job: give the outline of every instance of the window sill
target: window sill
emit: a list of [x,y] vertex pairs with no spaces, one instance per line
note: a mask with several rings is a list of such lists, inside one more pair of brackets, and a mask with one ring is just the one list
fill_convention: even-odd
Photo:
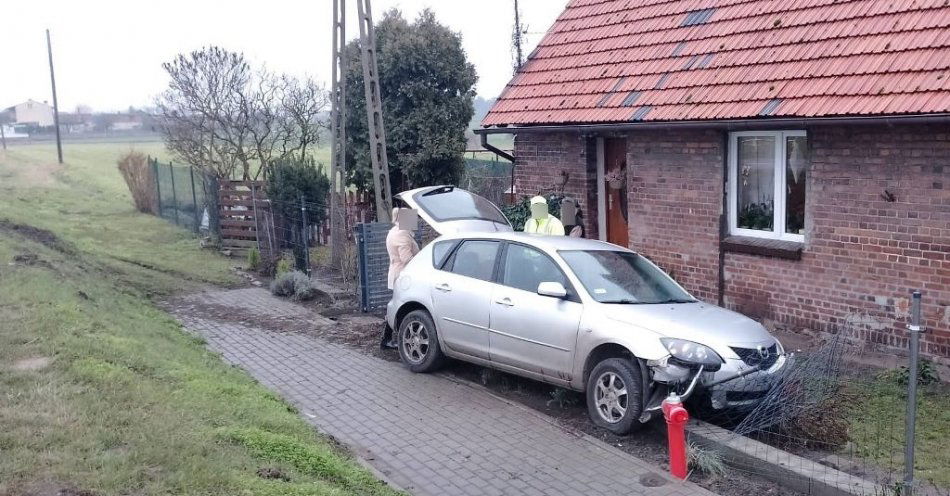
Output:
[[800,242],[743,236],[734,236],[727,236],[721,243],[721,249],[727,252],[740,253],[793,260],[800,260],[804,244]]

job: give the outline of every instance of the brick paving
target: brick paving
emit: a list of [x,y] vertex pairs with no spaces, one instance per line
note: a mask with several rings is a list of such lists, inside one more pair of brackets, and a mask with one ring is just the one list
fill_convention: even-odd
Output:
[[388,362],[312,336],[294,332],[276,332],[253,325],[220,321],[201,314],[196,303],[242,307],[274,317],[302,319],[315,325],[335,325],[331,321],[291,302],[275,298],[261,288],[196,293],[172,305],[170,309],[187,329],[200,335],[229,362],[239,366],[294,405],[311,424],[345,444],[393,484],[417,495],[503,495],[646,494],[660,496],[713,495],[695,485],[671,480],[658,468],[597,440],[557,426],[549,417],[499,398],[479,388],[435,375],[413,374],[398,363]]

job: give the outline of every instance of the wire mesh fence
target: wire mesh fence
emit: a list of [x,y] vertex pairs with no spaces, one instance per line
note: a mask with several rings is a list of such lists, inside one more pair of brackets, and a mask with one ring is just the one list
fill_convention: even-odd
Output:
[[502,160],[488,160],[465,158],[465,167],[458,186],[485,198],[500,206],[508,203],[511,198],[513,163]]
[[[883,496],[950,495],[950,453],[945,446],[950,419],[946,399],[949,389],[929,375],[925,367],[914,376],[908,369],[880,370],[880,357],[866,342],[850,337],[860,334],[845,330],[805,349],[785,352],[770,348],[736,351],[751,373],[722,381],[703,394],[690,399],[697,417],[703,421],[689,431],[690,443],[709,451],[729,462],[732,469],[775,479],[806,494],[847,494]],[[909,417],[918,420],[914,438],[907,437]],[[910,387],[918,381],[923,384],[918,398]],[[907,454],[916,452],[916,462],[907,462]],[[907,466],[914,466],[913,478],[908,477]],[[916,446],[907,443],[907,439],[916,439]]]
[[156,158],[149,157],[148,162],[155,180],[158,216],[196,233],[211,228],[210,216],[215,215],[216,181],[192,166],[176,165],[171,162],[163,163]]

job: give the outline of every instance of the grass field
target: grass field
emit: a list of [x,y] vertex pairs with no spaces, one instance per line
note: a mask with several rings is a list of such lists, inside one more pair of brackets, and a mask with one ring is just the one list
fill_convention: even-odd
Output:
[[[300,494],[389,494],[394,493],[311,428],[288,406],[240,371],[228,366],[151,303],[152,298],[210,283],[225,285],[236,283],[230,269],[231,261],[199,248],[195,238],[162,220],[135,212],[115,165],[118,155],[132,146],[144,152],[167,158],[160,144],[125,145],[72,144],[66,148],[66,166],[55,165],[55,149],[48,145],[14,147],[0,154],[0,494]],[[261,478],[257,473],[260,468],[277,468],[290,480]]]

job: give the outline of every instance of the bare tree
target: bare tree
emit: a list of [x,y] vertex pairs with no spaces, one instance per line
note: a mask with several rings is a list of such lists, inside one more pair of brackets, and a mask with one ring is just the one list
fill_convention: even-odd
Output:
[[183,160],[220,178],[230,177],[238,164],[250,168],[245,152],[246,130],[243,126],[233,124],[241,115],[240,102],[234,95],[244,93],[251,82],[251,68],[242,55],[212,47],[186,55],[180,55],[173,61],[162,65],[171,78],[168,89],[155,101],[162,118],[160,128],[169,149]]
[[284,90],[282,105],[285,113],[284,122],[287,132],[292,138],[292,142],[302,158],[306,157],[308,147],[319,144],[322,134],[329,130],[329,119],[328,112],[330,105],[329,95],[325,87],[309,78],[300,80],[286,76],[283,78]]
[[309,79],[303,81],[284,75],[277,75],[262,68],[254,72],[243,56],[214,46],[186,55],[180,55],[173,61],[163,65],[171,78],[169,88],[158,98],[157,105],[163,121],[161,128],[169,148],[185,161],[210,171],[219,178],[230,177],[239,169],[244,179],[257,179],[265,175],[274,162],[297,155],[305,158],[308,147],[318,142],[320,130],[326,127],[326,111],[329,101],[326,91]]

